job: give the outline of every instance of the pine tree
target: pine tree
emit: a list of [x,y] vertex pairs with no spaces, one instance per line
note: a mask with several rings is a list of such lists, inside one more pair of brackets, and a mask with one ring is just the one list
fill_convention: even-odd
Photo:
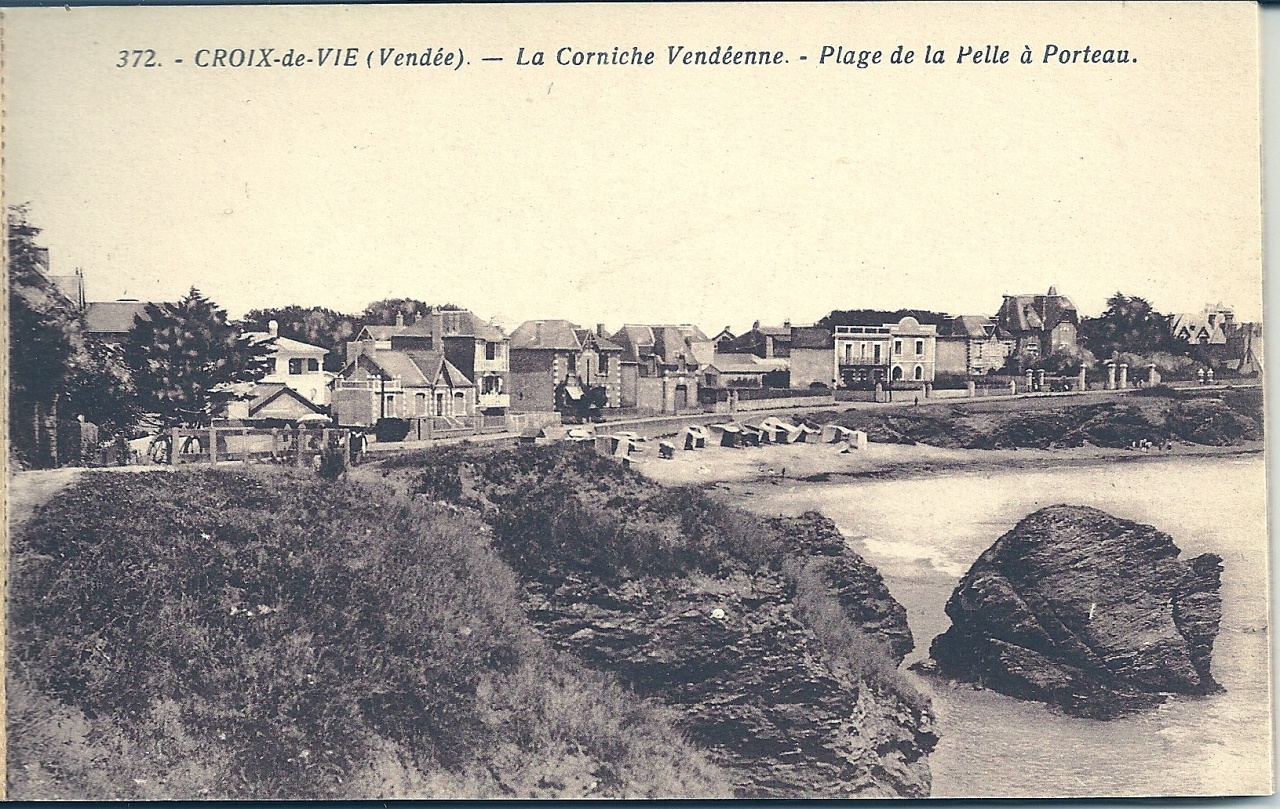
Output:
[[133,370],[142,410],[156,414],[165,425],[205,425],[232,400],[244,397],[249,384],[262,378],[268,371],[268,361],[272,354],[270,341],[252,341],[228,322],[225,311],[192,287],[187,296],[172,304],[150,304],[135,324],[126,347],[125,362]]

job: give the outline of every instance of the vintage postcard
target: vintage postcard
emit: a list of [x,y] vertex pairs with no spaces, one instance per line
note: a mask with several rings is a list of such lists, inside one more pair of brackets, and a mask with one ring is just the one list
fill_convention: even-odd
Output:
[[15,799],[759,798],[1257,796],[1273,792],[1262,279],[1259,10],[1253,3],[891,3],[26,7],[2,11],[3,192],[6,218],[5,789]]

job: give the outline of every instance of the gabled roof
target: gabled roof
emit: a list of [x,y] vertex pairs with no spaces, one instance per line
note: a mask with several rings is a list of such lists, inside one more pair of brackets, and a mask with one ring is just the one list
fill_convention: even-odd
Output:
[[609,338],[598,335],[592,330],[580,327],[566,320],[559,319],[526,321],[513,331],[509,338],[511,350],[554,350],[576,352],[581,350],[589,343],[593,343],[598,350],[607,351],[623,351],[622,347]]
[[85,331],[89,333],[98,333],[121,334],[129,332],[133,327],[135,317],[145,317],[145,311],[148,303],[140,301],[113,301],[109,302],[88,302],[84,315]]
[[779,358],[769,359],[762,359],[750,354],[720,354],[707,366],[723,373],[754,373],[765,374],[778,371],[787,371],[790,366],[788,360]]
[[434,387],[438,380],[451,388],[474,387],[473,383],[444,357],[442,352],[384,349],[378,349],[360,355],[341,372],[344,377],[354,366],[371,365],[373,370],[390,378],[398,379],[404,387]]
[[1065,296],[1056,293],[1056,289],[1051,287],[1048,295],[1006,295],[996,316],[996,320],[1001,327],[1015,333],[1022,333],[1036,331],[1050,331],[1065,322],[1075,324],[1079,322],[1078,312],[1073,302]]
[[362,328],[360,333],[355,337],[353,341],[358,342],[365,340],[386,341],[390,340],[392,336],[404,333],[408,326],[393,326],[367,325]]
[[940,336],[946,336],[971,339],[986,339],[995,333],[995,322],[989,317],[977,315],[963,315],[954,317],[947,321]]
[[249,414],[250,418],[263,417],[263,408],[268,408],[270,412],[278,417],[288,417],[290,411],[297,412],[301,410],[307,413],[319,413],[320,411],[314,404],[296,391],[282,383],[258,383],[254,388],[254,397],[249,400]]
[[[312,354],[320,356],[328,354],[328,350],[321,347],[284,337],[275,336],[274,340],[275,350],[296,354]],[[269,332],[246,332],[244,336],[249,338],[254,343],[264,342],[273,339]]]
[[622,347],[608,337],[598,334],[590,329],[581,328],[575,327],[574,332],[581,344],[585,346],[590,342],[594,343],[597,350],[602,351],[622,351]]
[[566,320],[558,319],[549,320],[532,320],[524,322],[511,333],[509,340],[510,350],[550,350],[577,351],[581,349],[581,343],[575,331],[575,325]]
[[1170,329],[1175,338],[1195,343],[1224,344],[1228,341],[1223,323],[1217,319],[1211,326],[1207,314],[1196,314],[1184,313],[1173,315],[1170,324]]

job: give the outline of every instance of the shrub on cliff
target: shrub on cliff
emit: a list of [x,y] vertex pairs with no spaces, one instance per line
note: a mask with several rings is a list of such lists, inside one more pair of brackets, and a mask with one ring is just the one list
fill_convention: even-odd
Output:
[[694,487],[663,488],[581,444],[504,449],[451,447],[405,454],[382,467],[388,471],[415,468],[412,491],[436,499],[479,507],[495,529],[494,543],[507,560],[530,576],[555,578],[567,572],[585,574],[610,582],[648,575],[667,577],[698,571],[713,573],[730,569],[754,569],[775,559],[783,546],[777,534],[743,513],[719,503]]
[[725,795],[728,783],[673,731],[668,716],[551,651],[526,622],[514,576],[489,548],[477,521],[371,487],[299,474],[209,470],[196,473],[96,475],[56,497],[26,524],[13,541],[9,630],[10,684],[15,687],[9,750],[11,796],[332,798],[421,796],[522,797]]
[[1262,438],[1262,431],[1258,422],[1251,418],[1238,412],[1220,399],[1193,399],[1174,403],[1167,414],[1167,425],[1171,434],[1183,440],[1198,444],[1221,446],[1234,445],[1246,440],[1256,440]]

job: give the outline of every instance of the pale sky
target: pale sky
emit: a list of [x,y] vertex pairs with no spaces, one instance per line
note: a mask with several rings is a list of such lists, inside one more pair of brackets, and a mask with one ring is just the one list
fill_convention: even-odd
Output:
[[[83,267],[90,299],[174,299],[194,284],[236,316],[253,307],[316,304],[354,313],[383,296],[458,303],[512,327],[526,319],[564,317],[581,323],[694,322],[710,332],[764,321],[809,323],[836,307],[931,308],[958,314],[993,314],[1004,293],[1042,292],[1054,284],[1087,314],[1098,314],[1111,291],[1142,295],[1168,313],[1223,301],[1245,319],[1261,318],[1257,9],[1252,5],[870,5],[844,6],[437,6],[25,9],[4,12],[5,198],[30,204],[57,273]],[[274,55],[358,46],[358,68],[201,69],[193,64],[199,49],[275,47]],[[667,65],[668,47],[784,50],[789,63],[768,67]],[[367,68],[364,55],[380,48],[463,50],[464,68]],[[560,67],[556,49],[607,50],[615,46],[655,51],[655,66]],[[892,52],[899,43],[918,53],[913,65],[818,64],[823,45]],[[1044,46],[1129,49],[1132,64],[1042,64]],[[955,65],[958,45],[1007,47],[1007,65]],[[156,48],[159,68],[114,68],[124,48]],[[521,47],[547,54],[544,68],[514,64]],[[925,44],[944,49],[946,64],[922,65]],[[1019,64],[1024,44],[1033,47],[1034,65]]]

